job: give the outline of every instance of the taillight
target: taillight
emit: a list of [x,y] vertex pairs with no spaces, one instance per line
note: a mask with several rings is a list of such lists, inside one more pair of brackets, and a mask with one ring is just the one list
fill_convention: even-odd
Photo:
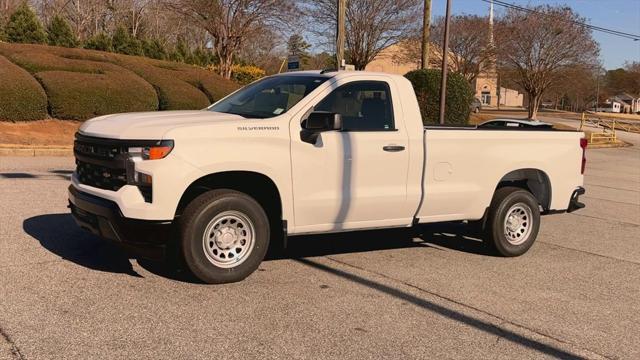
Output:
[[581,174],[584,174],[586,163],[586,151],[587,145],[588,143],[586,138],[581,138],[580,141],[580,146],[582,149],[582,157],[581,170]]

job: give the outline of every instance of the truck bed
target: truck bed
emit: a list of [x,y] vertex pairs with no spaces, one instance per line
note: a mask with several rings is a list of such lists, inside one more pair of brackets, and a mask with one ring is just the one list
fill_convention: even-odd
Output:
[[543,211],[566,210],[576,185],[582,183],[581,167],[582,151],[579,143],[584,133],[569,130],[512,128],[480,128],[473,126],[429,126],[424,126],[425,169],[421,185],[424,195],[416,215],[419,222],[427,222],[481,219],[491,201],[492,196],[500,181],[508,181],[524,174],[536,177],[540,182],[550,188],[549,202]]

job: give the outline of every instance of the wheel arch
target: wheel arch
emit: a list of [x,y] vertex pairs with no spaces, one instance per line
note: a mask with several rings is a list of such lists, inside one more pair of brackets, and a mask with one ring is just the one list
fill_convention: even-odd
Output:
[[230,189],[245,193],[253,198],[262,206],[271,222],[282,221],[283,213],[283,208],[282,195],[275,182],[268,176],[258,172],[248,171],[222,171],[203,176],[192,182],[183,193],[178,203],[175,215],[176,217],[180,216],[188,204],[198,196],[207,191],[215,189]]
[[514,170],[506,174],[499,180],[495,190],[497,190],[502,187],[509,186],[519,187],[530,192],[537,200],[542,207],[544,211],[549,211],[551,207],[552,195],[552,189],[549,177],[543,170],[532,168],[524,168],[520,169]]

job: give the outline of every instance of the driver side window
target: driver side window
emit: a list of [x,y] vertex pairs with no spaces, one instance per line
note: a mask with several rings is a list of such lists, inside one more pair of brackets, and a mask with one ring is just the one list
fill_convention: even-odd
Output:
[[355,81],[341,86],[328,95],[328,96],[315,106],[314,111],[325,111],[333,113],[339,113],[342,117],[342,125],[344,131],[376,131],[395,130],[391,97],[391,93],[387,83],[380,81]]

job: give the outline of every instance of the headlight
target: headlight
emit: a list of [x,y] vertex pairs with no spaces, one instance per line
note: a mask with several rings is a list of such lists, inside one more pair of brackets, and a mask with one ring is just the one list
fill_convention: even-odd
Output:
[[143,160],[156,160],[165,158],[172,150],[174,146],[173,140],[162,140],[151,146],[141,147],[129,147],[128,152],[130,157],[139,157]]
[[152,203],[153,185],[153,179],[151,175],[136,171],[135,164],[137,162],[147,160],[156,160],[164,158],[171,152],[174,146],[173,140],[162,140],[156,142],[151,145],[144,146],[128,147],[127,158],[125,163],[126,167],[127,183],[138,187],[146,202]]

